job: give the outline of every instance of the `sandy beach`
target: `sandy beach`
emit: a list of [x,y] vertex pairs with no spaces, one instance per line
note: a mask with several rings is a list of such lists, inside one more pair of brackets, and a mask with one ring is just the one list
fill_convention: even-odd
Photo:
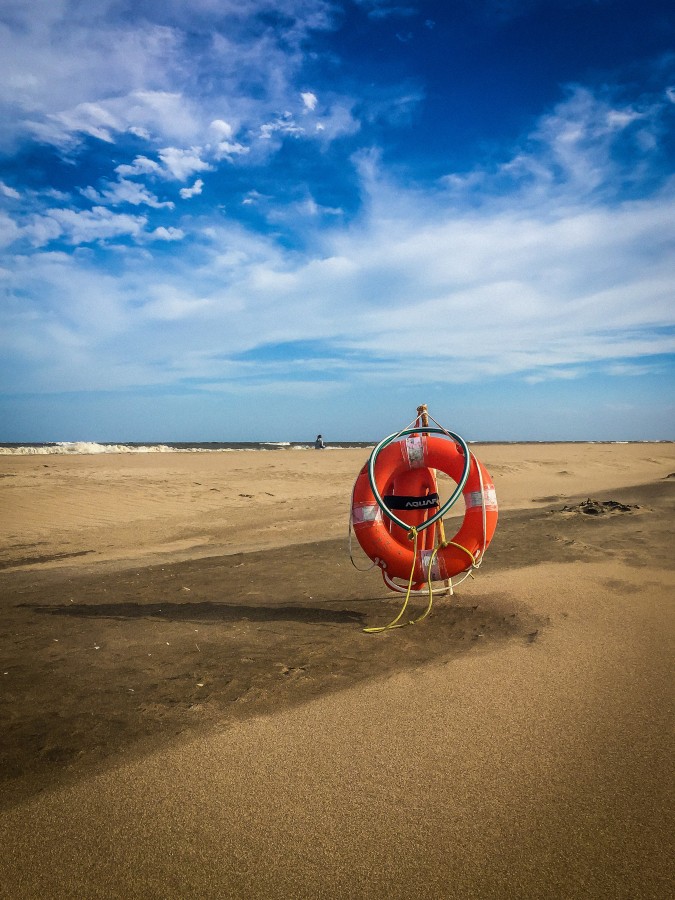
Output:
[[385,623],[397,613],[401,599],[385,590],[377,571],[358,572],[346,551],[350,490],[368,450],[0,456],[0,711],[0,897],[5,898],[503,898],[667,898],[673,896],[673,710],[675,444],[473,445],[495,481],[501,518],[483,568],[450,598],[438,598],[424,623],[379,635],[364,634],[363,627]]

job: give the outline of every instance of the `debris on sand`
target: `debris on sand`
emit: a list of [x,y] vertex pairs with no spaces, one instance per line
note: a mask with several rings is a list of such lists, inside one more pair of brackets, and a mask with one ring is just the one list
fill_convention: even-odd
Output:
[[564,506],[562,512],[577,512],[587,515],[596,516],[614,512],[630,512],[631,510],[640,508],[637,504],[629,505],[614,500],[600,501],[589,498],[576,505],[572,506]]

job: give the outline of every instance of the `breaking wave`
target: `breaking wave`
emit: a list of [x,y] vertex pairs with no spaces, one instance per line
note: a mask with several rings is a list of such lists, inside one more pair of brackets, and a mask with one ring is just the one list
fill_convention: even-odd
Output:
[[[80,455],[160,453],[199,453],[257,451],[300,450],[313,449],[314,443],[277,441],[255,442],[178,442],[156,443],[105,443],[82,441],[66,442],[36,443],[19,444],[9,443],[0,444],[0,455]],[[327,445],[327,449],[371,447],[373,442],[340,442]]]

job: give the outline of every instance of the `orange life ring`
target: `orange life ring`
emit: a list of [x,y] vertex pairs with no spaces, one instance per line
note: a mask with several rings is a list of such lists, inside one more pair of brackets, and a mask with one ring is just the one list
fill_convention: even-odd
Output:
[[[469,451],[469,470],[462,492],[465,505],[465,513],[461,526],[453,538],[435,553],[428,540],[421,540],[425,532],[420,532],[416,559],[414,559],[414,544],[406,530],[389,519],[378,502],[371,486],[368,462],[361,470],[354,486],[351,516],[355,534],[362,549],[391,578],[410,579],[414,562],[413,581],[419,584],[429,581],[444,581],[477,565],[491,542],[497,525],[498,509],[494,484],[485,466]],[[397,482],[405,481],[407,474],[415,470],[426,470],[424,481],[435,483],[433,469],[446,473],[458,486],[464,474],[466,461],[463,447],[451,439],[423,432],[414,432],[403,440],[396,440],[384,447],[376,458],[373,470],[377,490],[381,497],[390,493]],[[432,502],[424,496],[404,498],[417,514]],[[406,524],[422,524],[405,518]],[[433,556],[431,573],[428,565]]]

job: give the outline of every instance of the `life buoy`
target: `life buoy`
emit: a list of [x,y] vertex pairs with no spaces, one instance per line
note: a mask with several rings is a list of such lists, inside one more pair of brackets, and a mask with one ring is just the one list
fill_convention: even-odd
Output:
[[[355,534],[362,549],[390,578],[410,579],[419,584],[429,581],[444,581],[478,565],[491,541],[497,525],[498,511],[495,489],[487,469],[469,450],[451,438],[429,433],[430,429],[391,442],[362,468],[354,485],[351,516]],[[419,526],[438,508],[437,496],[429,499],[435,482],[434,469],[447,474],[459,486],[466,476],[462,491],[466,511],[461,526],[455,535],[435,552],[433,548],[433,537],[422,540],[427,531],[432,535],[434,525],[420,531],[416,557],[408,526]],[[393,514],[389,505],[404,492],[399,489],[407,485],[424,485],[426,492],[408,496],[396,502],[397,510]],[[376,497],[371,482],[373,478],[376,489],[388,512],[384,512]],[[403,517],[406,505],[412,515]],[[392,514],[399,523],[390,519]]]

